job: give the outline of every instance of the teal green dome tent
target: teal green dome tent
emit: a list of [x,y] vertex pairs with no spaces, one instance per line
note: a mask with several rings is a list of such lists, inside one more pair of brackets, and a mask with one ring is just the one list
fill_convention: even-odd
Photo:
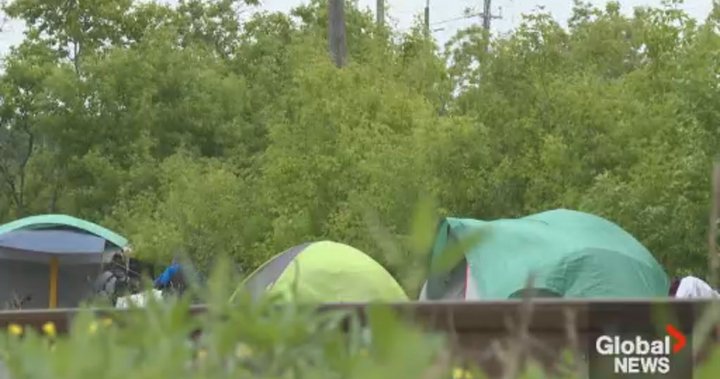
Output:
[[420,296],[420,300],[447,299],[465,299],[498,300],[518,297],[523,294],[529,277],[533,276],[533,292],[547,296],[571,298],[642,298],[667,296],[669,281],[665,271],[648,250],[630,234],[615,224],[601,217],[577,211],[558,209],[515,219],[488,221],[454,218],[447,218],[441,221],[430,259],[438,259],[451,246],[464,238],[476,235],[480,240],[465,253],[464,259],[449,272],[431,276],[427,281]]
[[0,309],[17,307],[34,308],[77,307],[81,300],[93,294],[93,280],[102,270],[102,265],[115,253],[124,251],[128,246],[127,239],[103,227],[88,221],[65,215],[55,214],[47,214],[26,217],[0,226]]
[[245,280],[242,288],[246,288],[255,299],[265,294],[276,294],[289,295],[294,293],[296,301],[313,303],[336,302],[408,301],[408,297],[398,283],[380,264],[364,253],[348,245],[329,241],[301,244],[275,256],[260,267]]

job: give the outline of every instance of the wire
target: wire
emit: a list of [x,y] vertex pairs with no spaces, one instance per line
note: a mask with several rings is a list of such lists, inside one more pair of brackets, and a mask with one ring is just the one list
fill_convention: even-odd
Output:
[[474,14],[470,14],[460,17],[438,21],[436,22],[430,23],[430,25],[437,25],[444,24],[452,22],[459,21],[472,18],[477,17],[482,15],[482,13],[472,13]]

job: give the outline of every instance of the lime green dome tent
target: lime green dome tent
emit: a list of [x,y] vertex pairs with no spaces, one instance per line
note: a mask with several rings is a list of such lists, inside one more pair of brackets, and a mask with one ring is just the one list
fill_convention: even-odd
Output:
[[364,253],[348,245],[329,241],[301,244],[277,255],[262,265],[244,281],[244,287],[256,298],[266,293],[288,295],[294,292],[297,301],[314,303],[333,302],[407,301],[408,297],[398,283],[381,265]]
[[524,292],[529,276],[533,275],[533,292],[555,297],[578,298],[642,298],[667,296],[669,282],[666,273],[648,250],[630,234],[615,224],[601,217],[577,211],[558,209],[521,218],[486,221],[469,219],[447,218],[441,222],[432,253],[432,259],[436,259],[447,251],[447,247],[466,237],[480,238],[479,242],[465,253],[465,257],[451,272],[430,276],[424,287],[419,299],[478,299],[497,300],[518,297]]

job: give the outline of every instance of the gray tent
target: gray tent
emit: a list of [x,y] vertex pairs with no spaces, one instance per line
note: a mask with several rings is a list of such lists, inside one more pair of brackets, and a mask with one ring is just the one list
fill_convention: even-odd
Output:
[[76,307],[84,299],[93,294],[93,281],[101,273],[103,264],[111,259],[114,254],[123,251],[129,242],[123,237],[107,229],[87,221],[64,215],[40,215],[20,219],[0,226],[0,308],[14,308],[21,304],[22,308],[39,308]]

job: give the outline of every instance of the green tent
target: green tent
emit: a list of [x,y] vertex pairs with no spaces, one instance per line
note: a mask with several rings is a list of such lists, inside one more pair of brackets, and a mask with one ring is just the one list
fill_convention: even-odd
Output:
[[408,297],[397,282],[380,264],[364,253],[350,246],[329,241],[301,244],[275,256],[260,267],[245,280],[243,287],[249,290],[252,296],[256,298],[266,293],[289,295],[295,290],[295,299],[302,302],[318,303],[332,302],[407,301]]
[[30,216],[7,223],[0,226],[0,235],[10,232],[20,230],[42,230],[62,228],[70,228],[97,236],[106,240],[115,246],[122,247],[128,245],[128,240],[124,237],[110,230],[89,221],[66,215],[58,214],[45,214],[41,215]]
[[[537,295],[573,298],[641,298],[667,296],[669,282],[666,273],[648,250],[632,236],[614,223],[597,216],[572,210],[558,209],[521,218],[486,221],[469,219],[447,218],[441,222],[431,257],[435,259],[448,251],[447,247],[468,236],[476,235],[481,241],[465,253],[465,257],[452,271],[430,277],[423,288],[420,299],[446,299],[450,298],[498,300],[519,297],[528,289]],[[533,277],[533,288],[525,288],[531,273]]]
[[66,215],[54,214],[32,216],[16,220],[0,226],[0,308],[11,307],[36,308],[75,307],[83,299],[93,294],[93,279],[102,272],[102,267],[115,253],[123,251],[128,245],[127,239],[110,230],[91,222]]

